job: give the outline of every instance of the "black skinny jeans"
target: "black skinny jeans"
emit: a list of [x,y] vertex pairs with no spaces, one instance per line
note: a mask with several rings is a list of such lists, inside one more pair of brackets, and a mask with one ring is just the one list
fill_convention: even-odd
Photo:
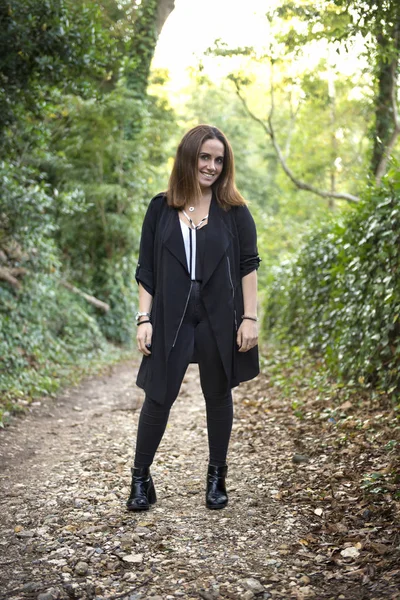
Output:
[[225,466],[232,425],[233,415],[232,395],[225,373],[214,336],[201,299],[199,282],[193,282],[192,290],[184,319],[175,345],[170,354],[168,365],[168,373],[167,394],[165,404],[161,405],[146,395],[139,419],[135,459],[135,467],[147,467],[151,465],[164,433],[168,421],[170,410],[178,394],[185,373],[190,362],[198,362],[202,389],[206,404],[210,464],[217,466]]

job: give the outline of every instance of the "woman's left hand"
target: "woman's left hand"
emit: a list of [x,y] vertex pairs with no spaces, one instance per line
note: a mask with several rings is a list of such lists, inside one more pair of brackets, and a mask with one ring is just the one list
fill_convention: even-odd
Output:
[[241,324],[238,330],[237,335],[237,343],[239,347],[239,352],[246,352],[258,344],[258,323],[249,319],[244,319]]

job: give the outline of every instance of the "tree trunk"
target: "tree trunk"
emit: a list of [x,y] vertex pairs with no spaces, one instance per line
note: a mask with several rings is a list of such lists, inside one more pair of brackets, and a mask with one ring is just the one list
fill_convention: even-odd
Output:
[[[336,96],[335,75],[333,71],[333,67],[331,67],[328,72],[328,93],[330,112],[331,139],[330,176],[330,191],[335,194],[336,190],[336,180],[337,170],[336,161],[338,157],[338,144],[336,134],[337,125],[336,110]],[[328,200],[328,206],[332,212],[335,208],[335,200],[332,195]]]
[[128,51],[131,59],[125,73],[128,87],[136,92],[137,98],[143,98],[146,93],[151,64],[157,42],[158,37],[167,18],[174,8],[174,0],[143,0],[137,10],[138,12],[135,22],[133,37]]
[[392,150],[398,134],[399,125],[398,120],[397,107],[398,66],[400,55],[400,11],[396,11],[393,27],[387,32],[380,31],[376,37],[378,50],[377,54],[378,60],[376,68],[377,92],[375,110],[375,126],[371,164],[371,170],[378,180],[382,177],[383,165],[386,166],[388,155]]
[[[378,168],[389,142],[392,133],[393,125],[392,88],[395,83],[392,76],[393,67],[392,63],[386,63],[381,60],[378,66],[377,82],[378,88],[375,110],[375,127],[373,145],[373,149],[371,161],[371,170],[376,175]],[[381,45],[382,37],[383,36],[379,36],[381,40],[377,40]]]
[[158,5],[156,23],[157,36],[159,36],[166,21],[168,17],[175,7],[175,0],[158,0]]

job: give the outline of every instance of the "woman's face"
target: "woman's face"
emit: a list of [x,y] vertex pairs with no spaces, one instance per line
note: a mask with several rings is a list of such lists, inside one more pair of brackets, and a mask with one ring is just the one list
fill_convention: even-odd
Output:
[[204,142],[201,148],[198,160],[198,180],[201,188],[206,189],[210,187],[215,183],[222,171],[224,160],[224,145],[219,139],[209,139]]

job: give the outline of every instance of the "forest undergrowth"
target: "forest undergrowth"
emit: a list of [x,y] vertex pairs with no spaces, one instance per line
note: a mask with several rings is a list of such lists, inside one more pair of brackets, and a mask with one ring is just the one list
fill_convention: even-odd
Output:
[[22,360],[27,358],[30,363],[15,371],[7,370],[0,373],[0,428],[5,428],[15,416],[24,416],[35,403],[40,403],[44,397],[54,397],[68,387],[78,385],[82,379],[90,375],[100,374],[103,370],[129,357],[133,351],[119,347],[103,340],[101,349],[88,355],[83,353],[80,357],[76,352],[65,352],[61,359],[59,353],[51,355],[51,349],[47,349],[44,358],[39,363],[26,353],[24,349],[20,347],[20,355]]
[[[244,401],[251,407],[253,415],[264,412],[287,424],[296,449],[292,461],[299,466],[313,464],[315,472],[306,473],[302,482],[300,477],[289,478],[277,493],[277,499],[295,504],[311,504],[320,521],[311,533],[299,542],[310,555],[314,555],[328,570],[327,579],[341,571],[345,578],[357,579],[364,584],[382,577],[394,586],[400,581],[399,556],[400,531],[398,527],[400,512],[400,425],[398,407],[388,395],[377,391],[367,391],[360,386],[332,379],[323,361],[302,352],[289,352],[272,346],[264,349],[267,358],[263,358],[263,373],[252,389],[252,394]],[[397,591],[392,598],[399,598]]]

